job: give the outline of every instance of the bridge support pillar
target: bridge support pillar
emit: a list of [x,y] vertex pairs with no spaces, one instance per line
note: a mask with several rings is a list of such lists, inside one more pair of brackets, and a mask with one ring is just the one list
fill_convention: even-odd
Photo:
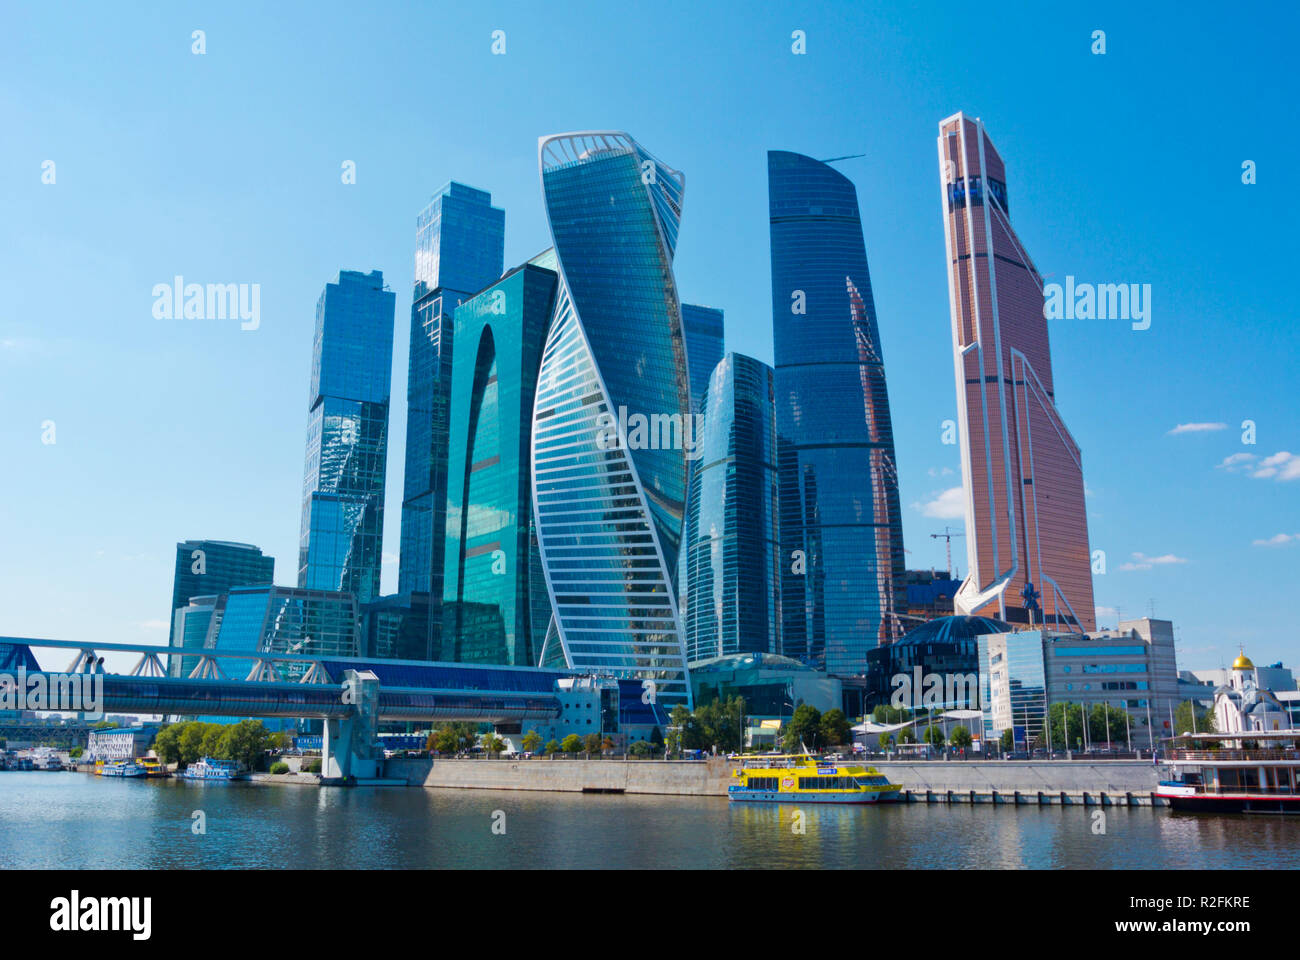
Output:
[[374,672],[346,670],[342,690],[343,702],[350,705],[352,709],[346,717],[325,720],[323,726],[322,759],[322,777],[344,779],[352,777],[365,779],[378,776],[382,762],[382,749],[377,742],[379,681]]

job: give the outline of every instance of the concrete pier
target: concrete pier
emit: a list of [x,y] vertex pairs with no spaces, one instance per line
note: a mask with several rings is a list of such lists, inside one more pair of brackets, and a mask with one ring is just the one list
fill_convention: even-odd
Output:
[[[1148,806],[1158,803],[1152,796],[1159,778],[1159,769],[1149,762],[1126,760],[1077,760],[1069,761],[915,761],[870,763],[884,776],[903,787],[903,800],[922,803],[979,803],[1033,805],[1074,804],[1085,806]],[[387,760],[384,775],[413,785],[440,788],[681,795],[725,797],[736,761],[718,757],[699,761],[661,761],[606,759],[486,759]]]

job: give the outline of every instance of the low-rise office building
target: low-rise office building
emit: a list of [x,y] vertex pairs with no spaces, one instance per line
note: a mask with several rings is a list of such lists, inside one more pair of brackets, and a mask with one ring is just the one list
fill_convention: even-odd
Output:
[[1032,746],[1043,737],[1046,714],[1053,703],[1079,704],[1088,713],[1099,703],[1129,713],[1128,731],[1133,745],[1152,746],[1172,733],[1173,717],[1180,700],[1172,622],[1143,618],[1119,623],[1118,629],[1087,633],[1059,633],[1038,629],[983,635],[978,638],[980,678],[986,736],[996,737],[1011,729],[1016,745]]

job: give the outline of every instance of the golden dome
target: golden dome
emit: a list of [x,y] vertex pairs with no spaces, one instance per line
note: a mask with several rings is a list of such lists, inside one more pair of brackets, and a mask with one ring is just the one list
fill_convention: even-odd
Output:
[[1232,664],[1232,670],[1251,670],[1255,669],[1253,662],[1242,651]]

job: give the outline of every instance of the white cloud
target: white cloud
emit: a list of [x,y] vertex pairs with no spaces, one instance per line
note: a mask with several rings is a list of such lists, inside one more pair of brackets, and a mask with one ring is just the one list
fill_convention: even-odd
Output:
[[1294,534],[1279,533],[1270,538],[1264,539],[1257,539],[1251,542],[1253,546],[1282,546],[1287,544],[1300,542],[1300,533]]
[[1157,556],[1148,556],[1140,552],[1134,552],[1132,561],[1123,564],[1118,568],[1122,571],[1147,570],[1156,565],[1182,564],[1187,562],[1186,558],[1182,558],[1172,554],[1168,554]]
[[913,508],[921,511],[924,516],[941,519],[963,519],[965,515],[966,501],[962,486],[956,486],[935,495],[926,503],[912,503]]
[[1249,471],[1251,476],[1258,479],[1272,479],[1283,482],[1300,479],[1300,457],[1287,451],[1281,451],[1262,459],[1255,455],[1248,453],[1238,453],[1227,456],[1217,467],[1232,472]]
[[1118,615],[1118,610],[1115,608],[1107,606],[1095,606],[1095,614],[1100,617],[1113,617]]
[[1219,422],[1193,422],[1189,423],[1176,425],[1173,429],[1167,431],[1167,435],[1176,435],[1188,433],[1194,433],[1216,431],[1226,429],[1227,424]]
[[952,468],[946,466],[941,468],[929,468],[927,472],[930,477],[934,478],[953,475],[954,473]]
[[1281,451],[1273,455],[1265,458],[1259,462],[1258,466],[1251,475],[1256,478],[1273,478],[1279,481],[1285,481],[1300,479],[1300,457],[1285,451]]

